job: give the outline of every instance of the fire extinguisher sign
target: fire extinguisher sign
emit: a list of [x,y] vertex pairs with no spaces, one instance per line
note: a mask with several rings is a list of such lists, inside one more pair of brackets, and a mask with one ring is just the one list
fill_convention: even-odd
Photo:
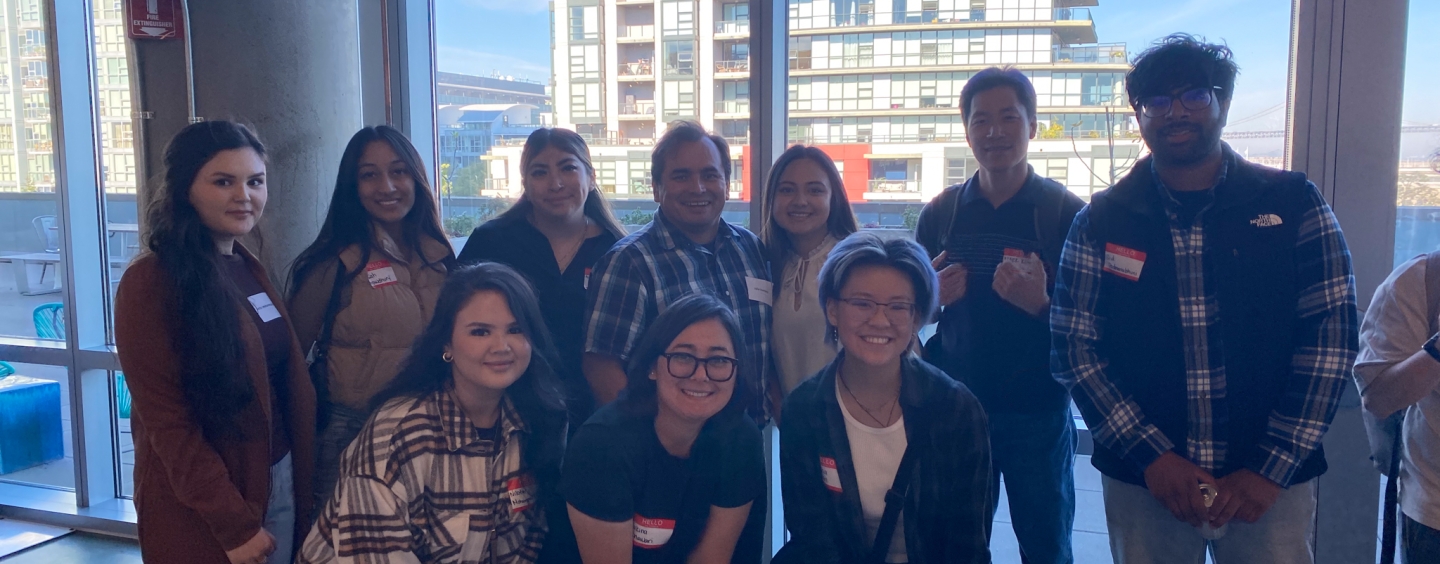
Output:
[[129,24],[129,37],[137,39],[172,39],[179,36],[182,27],[181,12],[175,0],[127,0],[127,13]]

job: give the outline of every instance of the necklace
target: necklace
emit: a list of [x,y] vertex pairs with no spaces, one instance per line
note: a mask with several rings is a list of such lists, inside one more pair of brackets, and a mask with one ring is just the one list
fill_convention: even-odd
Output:
[[585,216],[585,226],[581,231],[580,235],[564,255],[556,255],[557,265],[563,273],[578,252],[580,248],[587,239],[588,232],[590,225],[590,219]]
[[873,411],[862,403],[849,387],[843,376],[836,374],[842,386],[856,404],[860,406],[863,411],[882,428],[887,427],[893,422],[894,411],[898,404],[898,392],[894,399],[887,402],[874,411],[878,411],[889,404],[890,408],[884,420],[877,417]]

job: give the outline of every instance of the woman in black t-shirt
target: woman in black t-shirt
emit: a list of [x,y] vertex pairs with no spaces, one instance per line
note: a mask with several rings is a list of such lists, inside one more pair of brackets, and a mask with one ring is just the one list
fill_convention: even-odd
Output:
[[627,387],[617,401],[600,409],[573,437],[562,471],[562,487],[581,557],[588,563],[760,562],[766,483],[761,432],[742,415],[753,374],[736,359],[744,357],[736,347],[742,335],[735,314],[709,295],[690,295],[677,301],[656,319],[629,362]]
[[593,394],[581,371],[582,344],[585,303],[591,267],[624,233],[598,188],[595,171],[587,144],[577,133],[564,129],[540,128],[528,137],[521,156],[524,192],[509,211],[473,230],[457,260],[463,265],[488,260],[510,265],[526,277],[538,293],[543,319],[554,337],[561,364],[557,369],[567,390],[572,432],[587,419],[595,407]]

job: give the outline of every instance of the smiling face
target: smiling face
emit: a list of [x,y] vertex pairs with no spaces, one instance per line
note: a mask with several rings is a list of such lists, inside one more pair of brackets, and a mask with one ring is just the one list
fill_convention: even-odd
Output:
[[1187,85],[1168,93],[1177,99],[1173,100],[1168,114],[1150,118],[1143,110],[1136,113],[1142,137],[1156,160],[1163,164],[1182,166],[1198,162],[1221,151],[1221,136],[1228,114],[1230,100],[1222,101],[1212,92],[1209,104],[1197,110],[1190,109],[1178,99],[1182,94],[1195,88]]
[[776,192],[772,215],[778,225],[794,239],[804,239],[827,233],[831,208],[830,203],[832,197],[830,179],[820,164],[808,158],[799,158],[789,164],[782,173]]
[[1025,164],[1029,140],[1036,136],[1037,124],[1020,100],[1014,89],[1007,86],[1000,86],[977,93],[972,99],[969,113],[966,118],[966,138],[980,167],[987,170],[1006,170]]
[[413,173],[387,141],[377,140],[367,144],[359,161],[358,174],[358,191],[362,205],[372,219],[383,225],[396,225],[403,221],[413,207],[415,199],[415,182]]
[[541,151],[526,165],[524,187],[526,198],[533,204],[535,212],[557,219],[574,218],[582,214],[587,195],[592,185],[591,173],[579,157],[550,145]]
[[[919,328],[914,314],[916,297],[913,282],[900,271],[888,266],[870,265],[856,268],[838,293],[840,299],[830,299],[826,305],[827,320],[836,328],[847,359],[852,359],[870,366],[886,366],[897,361],[908,349]],[[866,308],[862,301],[881,304],[910,304],[909,309],[903,312],[881,305]]]
[[[694,374],[687,378],[673,377],[671,362],[661,355],[652,366],[650,378],[655,381],[658,409],[680,420],[703,422],[721,411],[730,402],[739,374],[734,374],[725,382],[714,382],[707,377],[707,369],[703,361],[696,366]],[[707,319],[692,324],[679,334],[666,349],[666,354],[683,353],[702,359],[717,356],[736,358],[734,343],[721,321],[714,319]],[[681,361],[675,361],[675,367],[679,367]]]
[[229,240],[246,235],[253,230],[262,214],[268,197],[265,161],[249,147],[219,151],[199,170],[189,190],[189,202],[196,210],[202,222],[217,240]]
[[697,141],[682,143],[676,146],[664,160],[665,168],[661,176],[662,185],[655,190],[655,199],[666,218],[688,235],[705,233],[718,227],[720,216],[728,196],[727,181],[724,175],[719,151],[710,139],[704,138]]
[[528,368],[531,361],[531,343],[511,311],[504,295],[495,290],[484,290],[473,295],[458,312],[450,342],[444,350],[452,355],[452,372],[456,388],[462,387],[481,395],[502,392],[520,378]]

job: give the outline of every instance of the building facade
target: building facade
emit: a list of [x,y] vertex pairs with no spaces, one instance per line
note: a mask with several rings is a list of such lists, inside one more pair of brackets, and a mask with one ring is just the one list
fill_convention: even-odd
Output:
[[[1141,145],[1123,92],[1128,53],[1124,44],[1100,44],[1088,9],[1096,0],[790,0],[789,8],[788,135],[790,142],[819,145],[838,162],[851,202],[922,202],[975,171],[959,113],[959,94],[969,76],[992,65],[1014,65],[1031,77],[1038,94],[1039,134],[1029,150],[1036,171],[1062,182],[1083,197],[1117,179],[1140,154]],[[567,0],[554,3],[553,61],[555,125],[574,129],[591,140],[601,187],[618,198],[649,198],[649,148],[670,120],[694,119],[730,140],[737,170],[731,195],[747,200],[751,191],[742,173],[748,164],[749,74],[749,4],[722,0]],[[517,170],[518,152],[500,147],[494,158]]]

